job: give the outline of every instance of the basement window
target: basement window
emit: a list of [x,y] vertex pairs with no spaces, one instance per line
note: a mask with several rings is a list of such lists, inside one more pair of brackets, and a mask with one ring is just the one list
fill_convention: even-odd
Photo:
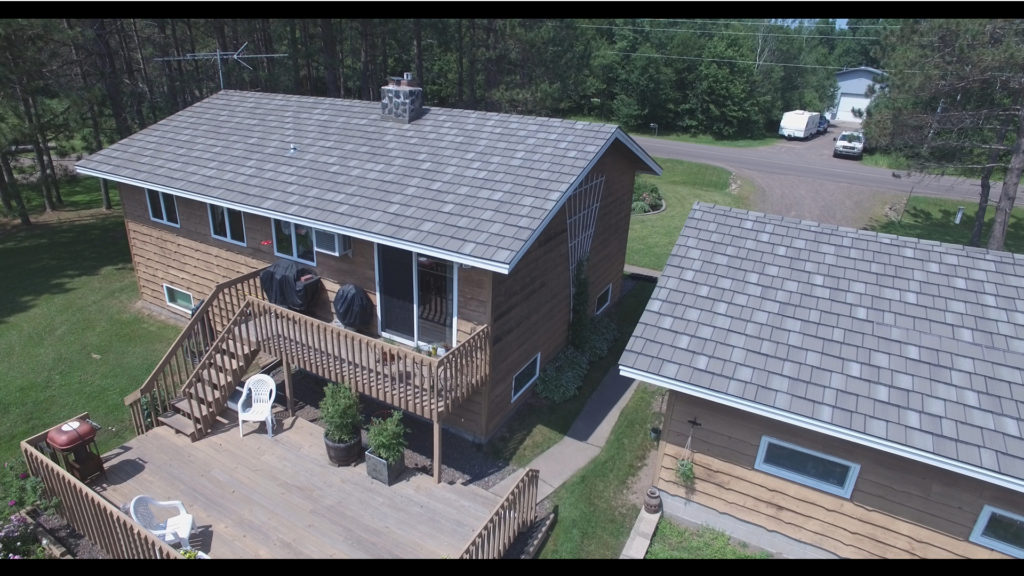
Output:
[[846,498],[850,497],[859,471],[860,465],[781,441],[764,435],[761,441],[755,464],[756,469],[820,490]]
[[180,227],[176,205],[176,199],[173,195],[154,190],[146,189],[146,195],[150,218],[155,221],[170,225],[176,227]]
[[193,297],[190,293],[172,286],[164,284],[163,287],[167,304],[174,308],[179,309],[190,314],[194,304]]
[[969,538],[971,542],[999,551],[1018,559],[1024,559],[1024,516],[1017,515],[994,507],[989,505],[985,505]]
[[512,402],[513,402],[527,389],[535,382],[539,375],[540,353],[537,353],[513,378]]
[[610,283],[598,296],[595,307],[595,315],[601,314],[608,306],[610,304],[612,288]]

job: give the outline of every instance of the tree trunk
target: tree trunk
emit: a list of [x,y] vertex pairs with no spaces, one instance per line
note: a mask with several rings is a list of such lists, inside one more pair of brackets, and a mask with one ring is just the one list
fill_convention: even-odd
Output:
[[1024,170],[1024,145],[1024,105],[1018,111],[1018,131],[1012,149],[1011,159],[1007,168],[988,241],[987,248],[993,250],[1004,250],[1005,238],[1018,187]]
[[49,179],[51,183],[55,202],[58,206],[62,206],[65,204],[60,192],[59,179],[52,157],[50,147],[47,145],[43,145],[44,158]]
[[340,97],[338,77],[338,54],[336,38],[334,30],[334,23],[332,19],[319,19],[322,42],[323,58],[325,71],[326,93],[327,97]]
[[370,23],[366,20],[359,20],[361,36],[360,67],[361,74],[360,81],[360,97],[364,100],[370,100],[369,67],[370,35],[371,37]]
[[155,106],[155,100],[146,62],[142,50],[135,18],[130,19],[134,42],[143,80],[143,86],[150,115],[150,123],[155,123],[158,119],[158,115]]
[[340,20],[338,28],[339,35],[338,40],[339,52],[338,56],[339,60],[339,75],[338,79],[339,85],[339,93],[341,98],[345,98],[345,74],[344,70],[345,64],[345,40],[346,40],[344,20]]
[[22,106],[28,128],[37,168],[41,196],[43,200],[45,212],[49,213],[56,209],[54,202],[53,192],[49,182],[49,175],[43,153],[40,132],[37,119],[34,114],[34,106],[27,95],[20,93]]
[[107,40],[110,34],[107,29],[105,19],[93,19],[91,23],[91,29],[93,33],[93,37],[99,58],[99,66],[101,81],[105,89],[119,139],[127,138],[131,133],[130,125],[124,109],[119,77],[111,48]]
[[314,95],[314,84],[313,53],[310,41],[309,20],[302,19],[300,29],[300,44],[303,48],[303,52],[305,57],[304,64],[306,74],[305,85],[305,93],[310,96]]
[[18,188],[16,179],[8,155],[0,152],[0,185],[4,185],[5,189],[4,196],[10,199],[14,206],[14,210],[17,214],[22,225],[32,225],[26,206]]
[[464,59],[463,50],[463,32],[462,19],[457,19],[457,52],[456,56],[457,66],[457,76],[456,95],[457,105],[462,107],[463,101],[463,87],[464,83],[463,70],[463,63]]
[[112,205],[109,190],[109,185],[107,180],[101,177],[100,181],[100,185],[103,208],[103,210],[108,211],[112,210]]
[[[91,141],[89,145],[91,152],[96,152],[102,148],[102,138],[98,114],[94,101],[91,97],[88,99],[87,110],[89,117]],[[76,79],[80,88],[85,91],[87,82],[86,75],[83,63],[78,54],[78,48],[74,40],[71,36],[72,28],[69,20],[65,18],[63,21],[65,29],[71,38],[69,42],[72,56],[75,63]]]
[[990,195],[991,183],[990,179],[1008,131],[1008,120],[1004,118],[1001,122],[1000,127],[997,132],[995,144],[989,152],[988,161],[981,177],[981,190],[978,207],[968,245],[978,247],[981,243],[981,238]]
[[290,19],[288,22],[288,37],[289,57],[291,61],[292,79],[292,92],[297,93],[301,93],[300,57],[298,53],[298,29],[296,19]]
[[[190,81],[194,95],[192,102],[196,102],[205,98],[207,93],[205,81],[203,79],[200,63],[198,59],[192,59],[192,73]],[[189,49],[189,53],[198,53],[195,42],[195,36],[192,29],[192,24],[190,19],[185,19],[184,21]]]
[[413,19],[414,35],[414,55],[416,80],[422,89],[423,102],[427,102],[427,97],[426,84],[424,76],[424,69],[422,43],[422,27],[420,19]]
[[477,37],[476,30],[476,20],[470,19],[469,23],[468,38],[469,50],[467,70],[467,95],[466,108],[473,110],[477,109],[477,95],[476,86],[477,64],[477,56],[476,41]]
[[139,86],[135,77],[136,73],[132,60],[131,52],[123,19],[116,19],[113,26],[117,41],[120,48],[119,53],[123,71],[123,83],[129,87],[127,94],[127,103],[132,115],[134,123],[133,132],[147,125],[139,92]]

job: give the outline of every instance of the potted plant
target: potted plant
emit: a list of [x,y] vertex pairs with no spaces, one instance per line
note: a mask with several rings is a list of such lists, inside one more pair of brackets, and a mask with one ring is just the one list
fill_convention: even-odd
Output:
[[334,382],[329,382],[325,390],[325,394],[319,405],[321,422],[324,428],[324,440],[329,461],[336,466],[352,465],[359,460],[362,452],[362,443],[361,432],[362,414],[358,396],[348,386]]
[[405,436],[407,431],[402,421],[403,414],[402,410],[393,410],[387,418],[373,417],[367,431],[366,469],[369,476],[388,485],[392,484],[405,470],[404,452],[406,447],[407,441]]

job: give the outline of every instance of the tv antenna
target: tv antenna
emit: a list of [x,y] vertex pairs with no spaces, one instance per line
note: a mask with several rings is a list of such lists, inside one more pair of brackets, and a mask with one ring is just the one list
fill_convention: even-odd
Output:
[[232,59],[249,69],[254,69],[242,60],[248,58],[267,58],[288,56],[288,54],[263,54],[243,55],[242,53],[249,42],[245,42],[237,51],[233,52],[222,51],[199,53],[189,53],[179,57],[171,57],[155,58],[156,61],[175,60],[185,60],[212,59],[216,60],[217,64],[221,90],[225,89],[221,61],[228,58]]

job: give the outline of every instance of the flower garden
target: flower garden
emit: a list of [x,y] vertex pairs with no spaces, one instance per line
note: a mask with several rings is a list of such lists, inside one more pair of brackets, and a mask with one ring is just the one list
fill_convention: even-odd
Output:
[[35,508],[49,512],[55,510],[59,503],[56,499],[46,499],[44,495],[44,486],[41,480],[30,475],[23,460],[18,460],[11,462],[5,462],[0,477],[0,493],[6,503],[6,509],[0,529],[0,559],[43,559],[49,557],[47,548],[41,540],[35,524],[24,512],[29,508]]

